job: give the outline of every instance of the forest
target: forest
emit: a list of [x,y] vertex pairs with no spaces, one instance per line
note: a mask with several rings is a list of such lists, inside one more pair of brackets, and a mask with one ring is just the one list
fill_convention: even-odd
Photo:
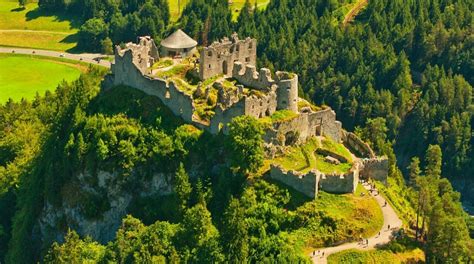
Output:
[[[10,263],[28,263],[42,258],[47,262],[71,262],[83,260],[128,262],[185,260],[189,262],[222,261],[249,262],[303,262],[300,245],[291,242],[292,231],[307,227],[307,210],[298,207],[300,217],[286,213],[293,196],[264,181],[247,184],[248,178],[262,163],[261,128],[252,120],[235,120],[228,138],[213,138],[167,117],[165,108],[150,112],[143,107],[157,104],[125,90],[108,96],[98,95],[98,84],[103,72],[91,68],[90,73],[73,83],[61,84],[55,93],[46,93],[32,101],[8,102],[0,108],[0,208],[4,217],[0,220],[0,246],[0,260],[4,258]],[[258,38],[258,66],[299,73],[301,95],[319,105],[328,105],[335,110],[345,129],[355,131],[379,153],[389,156],[391,183],[404,191],[395,195],[407,200],[417,215],[412,224],[417,241],[422,241],[427,263],[470,262],[474,255],[468,227],[472,237],[474,225],[463,211],[460,201],[473,201],[474,179],[474,107],[473,103],[474,65],[473,52],[474,2],[467,0],[373,0],[349,25],[343,25],[333,14],[344,2],[336,0],[272,0],[266,9],[259,11],[247,2],[236,22],[232,21],[227,1],[191,0],[176,23],[171,23],[167,1],[41,0],[39,4],[45,9],[79,13],[84,22],[79,33],[79,44],[86,50],[110,53],[113,45],[135,40],[138,35],[151,35],[158,41],[179,27],[204,46],[235,31],[242,35]],[[23,254],[25,248],[35,247],[30,242],[35,220],[44,203],[61,204],[60,189],[77,170],[106,170],[117,167],[123,174],[123,185],[135,177],[146,177],[151,171],[158,170],[173,174],[176,187],[168,205],[179,208],[177,215],[164,208],[161,216],[151,208],[124,219],[115,239],[106,245],[79,236],[71,229],[63,242],[46,246],[31,256]],[[325,246],[344,234],[336,220],[317,210],[318,230],[323,230]],[[92,194],[84,198],[84,214],[93,219],[109,206],[103,197]],[[204,157],[196,182],[190,179],[190,163]],[[212,163],[217,160],[230,164],[219,177],[212,173]],[[159,208],[159,202],[137,201],[136,207]],[[129,105],[127,98],[135,98],[136,105]]]

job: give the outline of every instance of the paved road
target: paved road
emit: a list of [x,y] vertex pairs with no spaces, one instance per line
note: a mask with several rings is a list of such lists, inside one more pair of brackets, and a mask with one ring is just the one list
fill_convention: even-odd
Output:
[[[368,245],[362,245],[356,242],[339,245],[339,246],[320,249],[320,254],[313,257],[312,258],[313,263],[323,264],[327,263],[327,256],[344,250],[352,249],[367,250],[374,249],[376,245],[380,245],[385,244],[389,242],[391,238],[392,232],[397,230],[402,227],[402,222],[397,215],[391,206],[387,203],[385,207],[385,199],[380,195],[376,195],[378,196],[373,196],[381,207],[383,213],[384,221],[383,227],[380,231],[380,236],[376,235],[368,239],[369,241]],[[364,185],[365,188],[368,189],[368,185]],[[390,225],[390,230],[387,229],[388,225]],[[324,257],[321,256],[324,251]]]
[[97,59],[105,56],[106,55],[98,54],[85,53],[81,54],[70,54],[72,53],[54,51],[34,49],[21,48],[7,47],[0,47],[0,53],[11,53],[22,54],[31,54],[40,56],[57,57],[61,57],[72,60],[81,61],[110,68],[111,62],[106,60],[101,60],[97,61]]

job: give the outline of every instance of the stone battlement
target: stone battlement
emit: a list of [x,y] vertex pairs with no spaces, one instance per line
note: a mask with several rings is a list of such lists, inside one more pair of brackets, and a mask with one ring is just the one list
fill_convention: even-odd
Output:
[[360,164],[357,160],[348,172],[344,173],[323,173],[316,169],[313,169],[305,174],[297,171],[284,169],[283,166],[271,164],[269,177],[292,187],[298,191],[312,198],[316,198],[320,189],[321,190],[331,193],[355,193],[359,179]]

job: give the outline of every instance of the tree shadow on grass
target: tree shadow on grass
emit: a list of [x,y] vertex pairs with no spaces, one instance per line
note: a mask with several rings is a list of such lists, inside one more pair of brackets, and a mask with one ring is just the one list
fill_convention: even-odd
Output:
[[25,16],[26,16],[26,20],[29,21],[36,19],[40,17],[55,17],[55,21],[59,22],[68,21],[71,23],[71,28],[78,28],[82,25],[82,21],[78,16],[69,14],[65,12],[56,12],[43,9],[39,7],[38,7],[33,10],[27,12]]
[[23,7],[16,7],[18,8],[11,9],[10,12],[20,12],[25,10],[27,8]]

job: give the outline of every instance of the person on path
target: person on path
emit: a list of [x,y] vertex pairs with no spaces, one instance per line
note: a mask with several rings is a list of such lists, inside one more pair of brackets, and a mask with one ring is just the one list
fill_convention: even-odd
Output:
[[388,230],[390,230],[390,223],[388,226]]

